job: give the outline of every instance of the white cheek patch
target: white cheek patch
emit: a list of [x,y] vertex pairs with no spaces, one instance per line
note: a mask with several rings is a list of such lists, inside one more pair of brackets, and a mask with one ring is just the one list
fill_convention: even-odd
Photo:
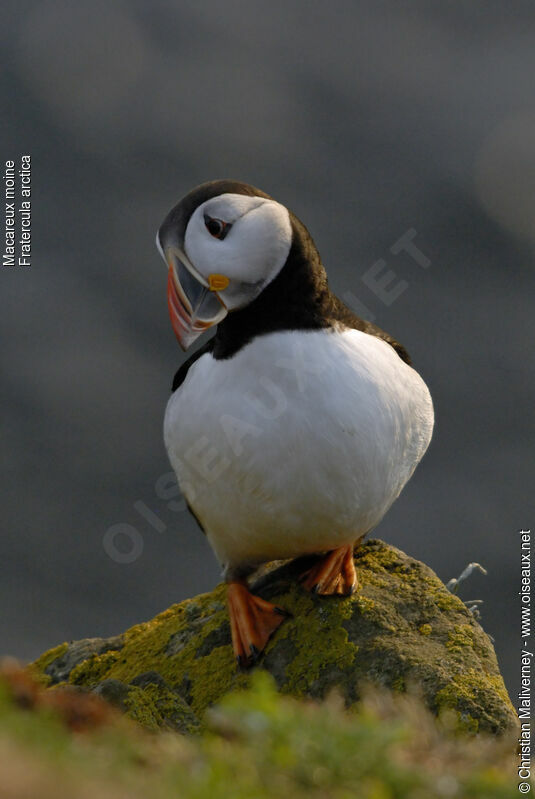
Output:
[[[288,211],[283,205],[264,198],[227,194],[208,201],[197,208],[187,225],[184,244],[187,255],[200,274],[207,279],[213,273],[224,275],[230,280],[229,287],[219,293],[229,310],[244,306],[254,299],[268,283],[272,281],[286,262],[292,241],[292,230]],[[205,226],[204,214],[223,220],[232,226],[224,240],[219,240],[210,235]]]

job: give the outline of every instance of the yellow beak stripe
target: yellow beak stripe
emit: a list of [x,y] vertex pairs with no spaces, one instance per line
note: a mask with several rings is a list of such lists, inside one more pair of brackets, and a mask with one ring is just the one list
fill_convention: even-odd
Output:
[[224,275],[215,273],[208,276],[209,288],[212,291],[217,291],[224,290],[228,286],[230,282],[229,278]]

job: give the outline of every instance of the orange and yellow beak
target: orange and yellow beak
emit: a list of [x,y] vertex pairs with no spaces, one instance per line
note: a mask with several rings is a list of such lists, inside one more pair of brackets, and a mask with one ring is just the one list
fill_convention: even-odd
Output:
[[218,292],[227,287],[229,280],[224,275],[213,274],[206,280],[200,276],[184,254],[174,248],[167,253],[168,271],[167,293],[168,307],[171,323],[177,339],[182,349],[187,350],[196,339],[206,330],[221,321],[227,314],[227,309]]

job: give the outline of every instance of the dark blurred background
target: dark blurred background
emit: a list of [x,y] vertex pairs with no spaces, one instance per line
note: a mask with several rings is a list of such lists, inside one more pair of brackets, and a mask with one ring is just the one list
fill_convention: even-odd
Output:
[[[511,694],[517,691],[519,648],[519,528],[529,527],[533,485],[531,447],[534,371],[531,359],[535,229],[535,12],[532,2],[366,2],[146,2],[12,3],[4,8],[1,34],[2,160],[32,155],[32,267],[2,270],[2,540],[0,562],[1,649],[26,659],[63,640],[114,634],[184,598],[210,589],[218,579],[218,565],[189,515],[167,499],[162,487],[169,468],[162,441],[162,420],[173,374],[183,359],[166,316],[165,267],[154,247],[155,230],[171,206],[196,183],[226,176],[256,184],[290,207],[311,230],[337,293],[357,299],[406,346],[433,393],[437,419],[434,439],[422,466],[375,534],[427,563],[446,581],[475,559],[487,567],[489,576],[474,575],[460,595],[483,600],[483,626],[492,635]],[[379,258],[408,286],[387,306],[361,278]],[[391,246],[410,229],[431,264],[425,270],[404,252],[392,255]]]

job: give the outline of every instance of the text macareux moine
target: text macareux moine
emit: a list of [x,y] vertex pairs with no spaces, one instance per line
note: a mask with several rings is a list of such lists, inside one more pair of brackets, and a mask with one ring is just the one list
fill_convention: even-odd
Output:
[[[16,187],[17,179],[15,175],[15,163],[12,159],[5,162],[5,170],[3,178],[5,187],[5,249],[3,255],[3,266],[30,266],[31,250],[31,159],[30,155],[22,155],[18,176],[20,183],[20,207],[16,209]],[[19,238],[17,242],[16,223],[17,215],[20,222]],[[17,243],[21,246],[17,258]]]

